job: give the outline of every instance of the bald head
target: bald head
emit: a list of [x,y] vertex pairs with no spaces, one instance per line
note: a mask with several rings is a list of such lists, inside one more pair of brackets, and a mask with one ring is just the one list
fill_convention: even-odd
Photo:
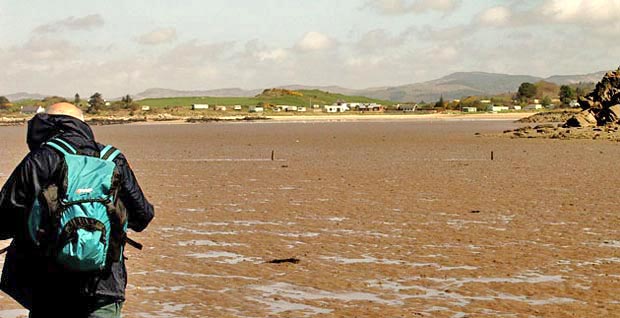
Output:
[[60,102],[62,103],[57,103],[50,106],[46,109],[46,113],[50,115],[65,115],[73,117],[78,119],[84,121],[83,111],[74,105],[70,103],[64,102]]

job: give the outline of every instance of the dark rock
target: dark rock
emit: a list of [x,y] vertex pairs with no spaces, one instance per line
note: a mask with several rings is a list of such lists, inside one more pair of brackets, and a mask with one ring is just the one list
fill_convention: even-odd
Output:
[[284,259],[276,259],[268,261],[267,263],[274,264],[289,263],[298,264],[300,261],[300,259],[294,258],[288,258]]

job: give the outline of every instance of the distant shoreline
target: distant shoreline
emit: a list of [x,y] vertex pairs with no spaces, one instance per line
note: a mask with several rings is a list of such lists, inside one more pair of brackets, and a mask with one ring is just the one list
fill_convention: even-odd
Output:
[[[184,124],[195,124],[213,122],[271,122],[292,123],[297,122],[301,123],[308,122],[360,122],[393,121],[474,121],[497,120],[518,120],[532,115],[536,113],[518,112],[520,113],[491,113],[469,114],[443,114],[439,113],[431,114],[352,114],[326,115],[317,115],[265,116],[254,119],[244,116],[232,116],[208,117],[196,120],[196,117],[181,117],[162,120],[158,119],[148,118],[147,120],[134,118],[121,118],[112,116],[105,118],[99,117],[87,118],[87,122],[94,126],[97,125],[113,125],[118,124],[141,125]],[[29,118],[6,118],[0,118],[0,126],[15,126],[24,125]],[[195,122],[187,122],[191,119],[195,120]]]
[[421,115],[411,114],[388,114],[366,115],[354,114],[332,115],[322,115],[314,116],[310,115],[294,116],[266,116],[273,121],[300,122],[304,122],[308,121],[317,122],[326,121],[330,122],[339,121],[388,121],[392,120],[405,121],[418,121],[441,120],[447,121],[488,120],[516,120],[530,116],[536,113],[491,113],[469,114],[446,114],[437,113],[433,114],[425,114]]

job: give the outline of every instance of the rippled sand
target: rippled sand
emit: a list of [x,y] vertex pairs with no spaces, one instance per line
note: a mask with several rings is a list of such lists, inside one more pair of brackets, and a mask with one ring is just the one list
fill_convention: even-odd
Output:
[[[144,251],[127,251],[130,276],[124,317],[611,317],[620,313],[620,227],[617,159],[620,155],[617,143],[592,141],[528,140],[473,136],[517,127],[508,121],[414,122],[266,123],[219,123],[188,125],[142,125],[95,127],[98,138],[122,148],[158,213],[155,222],[143,233],[131,235],[146,245]],[[0,182],[4,180],[25,153],[24,127],[2,127],[0,143]],[[20,317],[19,307],[4,295],[0,300],[0,317]],[[300,263],[267,264],[271,259],[298,258]]]

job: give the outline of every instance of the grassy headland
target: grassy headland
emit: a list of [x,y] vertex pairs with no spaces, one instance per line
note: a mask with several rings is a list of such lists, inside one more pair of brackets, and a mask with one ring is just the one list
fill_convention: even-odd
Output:
[[387,106],[395,105],[395,102],[359,96],[351,96],[326,92],[318,90],[298,90],[294,91],[280,90],[266,90],[262,93],[254,97],[180,97],[164,98],[146,99],[135,101],[141,105],[147,105],[156,108],[183,106],[190,106],[193,104],[203,104],[229,106],[236,105],[248,106],[252,105],[256,105],[260,103],[274,105],[285,105],[310,107],[314,104],[325,105],[333,104],[339,100],[346,102],[377,103]]

